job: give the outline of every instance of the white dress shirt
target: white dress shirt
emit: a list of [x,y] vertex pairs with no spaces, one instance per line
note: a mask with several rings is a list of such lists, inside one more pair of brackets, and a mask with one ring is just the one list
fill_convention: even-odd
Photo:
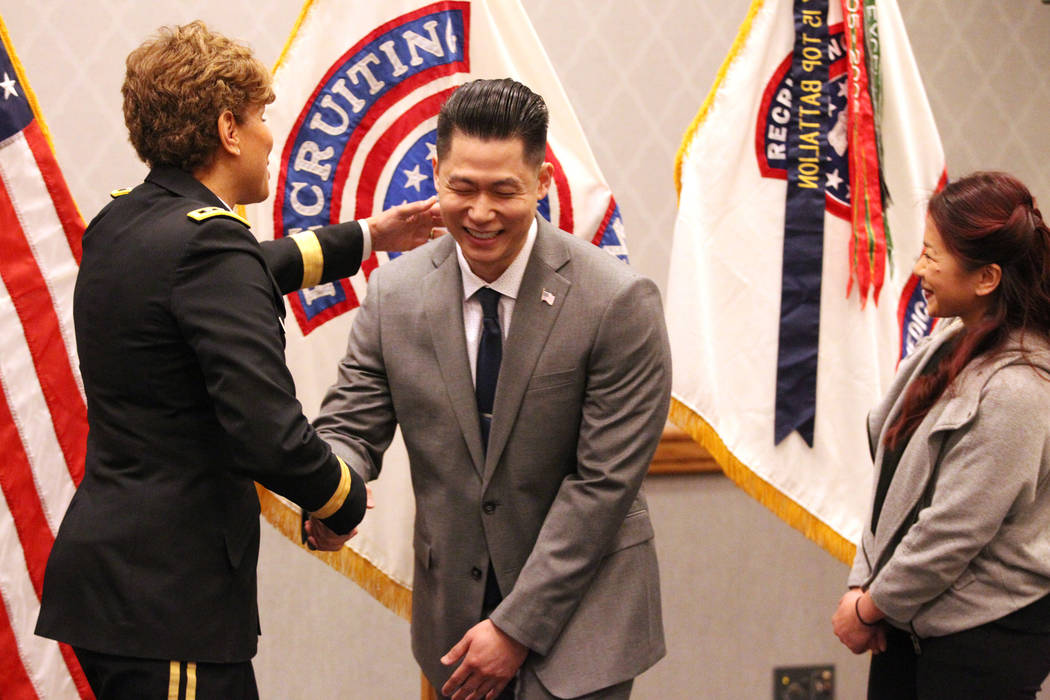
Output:
[[491,283],[486,282],[472,272],[458,243],[456,249],[463,286],[463,316],[468,357],[472,378],[476,383],[476,363],[482,325],[483,313],[480,301],[474,297],[475,292],[482,287],[488,286],[501,294],[499,305],[499,319],[503,340],[507,338],[515,303],[527,263],[537,235],[538,223],[533,220],[522,248],[510,265],[501,276]]

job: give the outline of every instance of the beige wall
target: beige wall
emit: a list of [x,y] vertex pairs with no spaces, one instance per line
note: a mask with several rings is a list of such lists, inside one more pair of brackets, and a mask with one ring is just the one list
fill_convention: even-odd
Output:
[[[786,526],[720,476],[650,477],[648,485],[661,558],[669,656],[637,682],[636,698],[763,698],[771,696],[772,668],[778,665],[834,663],[839,674],[838,698],[862,698],[867,661],[844,652],[831,635],[829,617],[843,585],[846,568]],[[673,159],[682,134],[698,108],[749,4],[744,0],[701,2],[694,0],[522,0],[549,53],[624,215],[633,264],[664,285],[674,217]],[[124,55],[157,26],[201,17],[221,31],[247,39],[267,64],[273,63],[300,8],[296,0],[133,2],[125,0],[4,0],[0,9],[40,101],[73,193],[88,219],[107,199],[109,189],[137,182],[144,172],[126,143],[118,110]],[[1035,0],[899,0],[943,139],[951,176],[988,166],[1011,170],[1029,184],[1050,215],[1050,129],[1045,128],[1050,107],[1050,8]],[[415,698],[419,677],[408,652],[408,627],[347,581],[297,549],[264,524],[259,583],[264,633],[255,668],[265,698]]]

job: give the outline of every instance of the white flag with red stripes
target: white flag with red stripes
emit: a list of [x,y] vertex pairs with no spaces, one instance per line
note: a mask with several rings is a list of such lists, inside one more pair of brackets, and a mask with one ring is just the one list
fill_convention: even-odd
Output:
[[0,698],[11,699],[93,697],[71,648],[34,635],[46,561],[65,510],[83,476],[87,427],[85,400],[77,366],[72,317],[73,290],[78,268],[84,224],[58,167],[43,121],[1,19],[2,49],[0,53],[0,390],[0,491],[0,598]]

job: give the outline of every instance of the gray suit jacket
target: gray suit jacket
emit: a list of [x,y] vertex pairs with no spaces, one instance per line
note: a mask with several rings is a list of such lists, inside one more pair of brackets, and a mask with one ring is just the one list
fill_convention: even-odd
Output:
[[526,268],[503,353],[487,456],[483,453],[462,317],[462,283],[453,240],[448,235],[378,269],[371,277],[368,294],[351,331],[347,353],[315,423],[319,433],[366,479],[376,477],[396,424],[400,424],[408,452],[416,504],[412,637],[414,655],[432,684],[439,689],[451,672],[438,661],[481,616],[486,571],[491,560],[504,599],[491,616],[493,623],[538,654],[533,661],[538,676],[555,695],[577,696],[636,676],[664,655],[658,574],[651,523],[641,486],[665,423],[670,391],[670,356],[658,290],[654,284],[608,254],[539,220],[538,236]]
[[[885,498],[875,533],[865,527],[849,578],[849,585],[865,587],[893,625],[912,630],[921,637],[945,635],[995,620],[1050,593],[1050,389],[1050,347],[1033,332],[1021,343],[1013,336],[1000,353],[971,361],[932,408],[907,442]],[[876,466],[882,468],[885,433],[900,411],[906,389],[922,371],[935,351],[962,328],[958,321],[941,328],[902,363],[886,397],[869,415],[868,428]],[[913,524],[908,517],[917,507],[920,513]]]

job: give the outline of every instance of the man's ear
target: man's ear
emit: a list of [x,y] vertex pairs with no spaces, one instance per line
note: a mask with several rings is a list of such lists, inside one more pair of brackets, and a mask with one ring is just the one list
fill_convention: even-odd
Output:
[[978,279],[975,291],[978,296],[985,296],[990,294],[996,290],[1001,282],[1002,272],[1001,268],[998,264],[992,263],[983,266],[978,272]]
[[541,200],[546,196],[552,182],[554,169],[552,163],[548,162],[544,162],[540,167],[538,175],[539,184],[537,201]]
[[430,159],[431,164],[432,166],[435,189],[439,189],[438,186],[438,161],[436,157]]
[[220,114],[217,120],[217,126],[220,143],[220,146],[223,150],[232,155],[240,155],[241,151],[238,126],[236,118],[231,111],[227,109]]

